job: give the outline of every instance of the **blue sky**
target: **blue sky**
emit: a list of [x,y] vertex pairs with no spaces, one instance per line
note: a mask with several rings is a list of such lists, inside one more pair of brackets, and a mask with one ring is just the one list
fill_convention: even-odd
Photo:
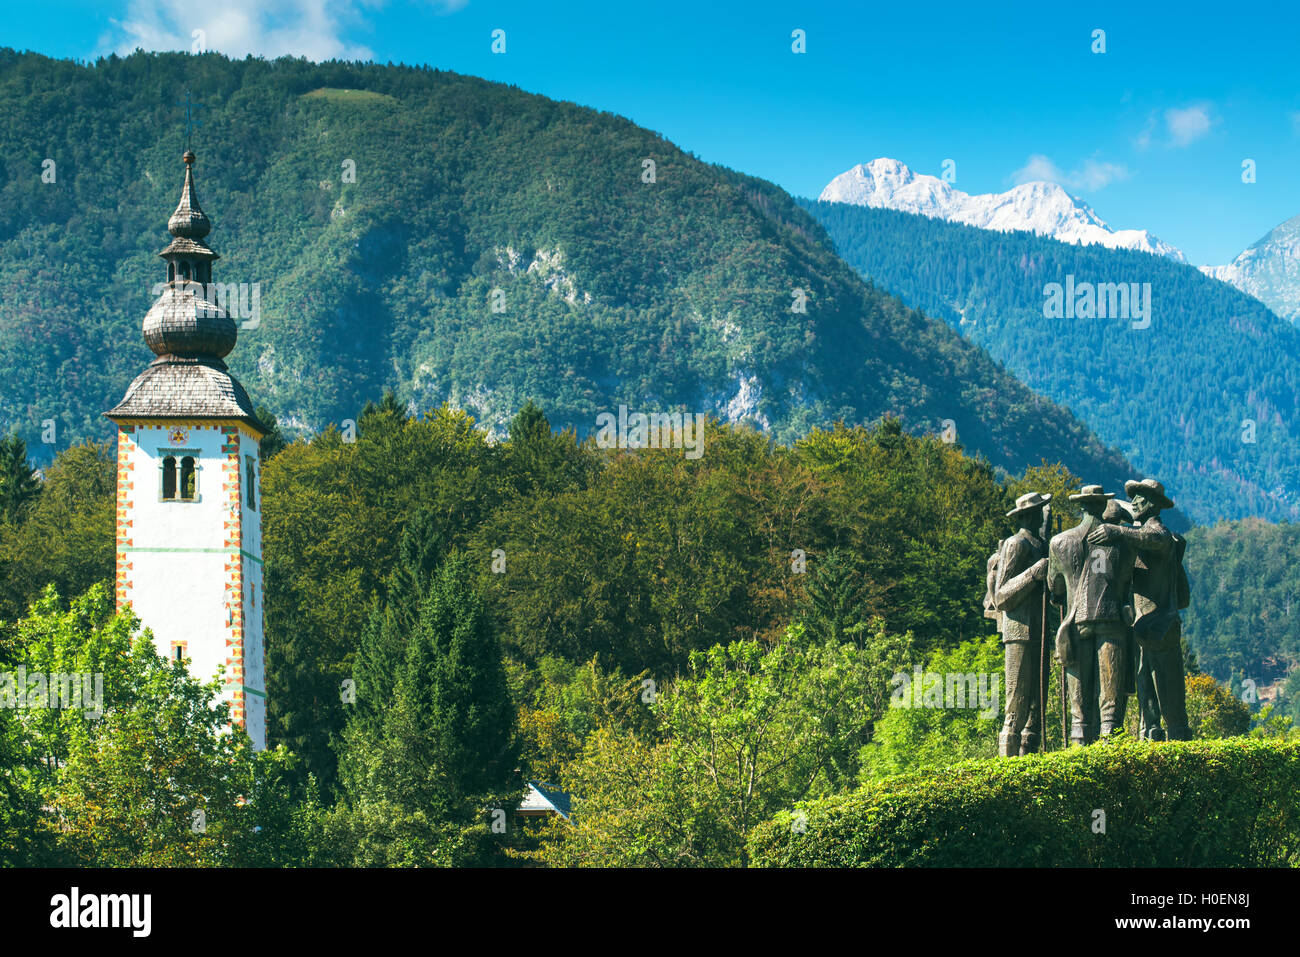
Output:
[[[885,155],[937,176],[946,158],[956,162],[956,186],[968,192],[1001,191],[1025,178],[1052,178],[1089,203],[1112,228],[1143,228],[1183,249],[1193,263],[1225,263],[1275,225],[1300,213],[1300,12],[1285,5],[1184,4],[1160,10],[1105,3],[1051,11],[1046,4],[628,2],[481,2],[474,0],[240,0],[200,3],[191,0],[45,0],[31,5],[6,2],[0,44],[84,61],[116,50],[190,48],[192,29],[204,29],[208,47],[225,53],[357,58],[430,65],[518,85],[524,89],[622,114],[665,135],[697,156],[770,179],[796,195],[815,196],[830,178],[858,162]],[[791,53],[791,31],[805,30],[807,53]],[[492,30],[506,30],[506,53],[491,53]],[[1242,162],[1255,160],[1258,181],[1242,183]],[[1091,52],[1095,29],[1105,30],[1106,52]]]

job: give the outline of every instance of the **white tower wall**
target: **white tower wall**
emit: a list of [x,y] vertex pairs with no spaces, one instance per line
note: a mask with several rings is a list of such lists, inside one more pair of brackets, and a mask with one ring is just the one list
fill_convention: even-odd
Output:
[[[233,720],[244,727],[257,748],[265,748],[265,706],[260,471],[257,433],[241,421],[181,420],[119,424],[117,518],[117,600],[119,607],[130,606],[152,633],[159,655],[188,658],[191,673],[207,682],[224,666],[224,698],[231,702]],[[195,458],[197,478],[194,499],[184,499],[179,492],[180,462],[186,455]],[[175,498],[163,499],[163,462],[169,455],[176,459],[178,490]]]

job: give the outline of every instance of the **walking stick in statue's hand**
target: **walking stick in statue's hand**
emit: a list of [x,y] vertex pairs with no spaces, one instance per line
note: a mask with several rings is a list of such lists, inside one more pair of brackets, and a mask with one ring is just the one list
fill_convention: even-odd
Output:
[[[1046,728],[1046,690],[1049,674],[1047,635],[1048,629],[1048,584],[1046,574],[1042,583],[1040,644],[1040,653],[1038,681],[1040,752],[1048,751]],[[1042,539],[1046,548],[1050,541],[1051,521],[1051,504],[1043,507]]]
[[[1060,666],[1060,692],[1062,739],[1062,750],[1068,749],[1069,741],[1068,735],[1069,731],[1068,723],[1069,719],[1067,696],[1066,665],[1063,659]],[[1060,533],[1061,519],[1057,516],[1055,532]],[[1063,605],[1061,612],[1063,618],[1065,614]]]

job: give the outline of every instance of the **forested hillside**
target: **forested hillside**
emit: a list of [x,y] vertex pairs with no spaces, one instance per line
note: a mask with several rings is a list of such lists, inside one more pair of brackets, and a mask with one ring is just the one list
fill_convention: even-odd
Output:
[[391,386],[405,405],[420,411],[450,400],[501,434],[514,410],[534,398],[557,424],[588,433],[602,410],[679,408],[758,423],[783,442],[835,421],[866,422],[893,413],[908,431],[937,433],[951,419],[959,442],[1013,473],[1047,458],[1111,486],[1131,471],[1077,420],[1032,393],[956,333],[864,283],[835,256],[821,229],[787,194],[767,183],[700,162],[650,131],[613,116],[472,78],[416,68],[140,54],[83,65],[5,50],[0,60],[0,427],[16,427],[40,462],[81,438],[109,436],[100,417],[149,359],[139,327],[162,271],[157,255],[180,188],[184,91],[201,104],[194,143],[199,197],[212,220],[217,282],[260,284],[260,321],[245,322],[230,364],[257,402],[266,404],[290,433],[311,432],[356,416],[363,401]]
[[[1187,266],[1138,252],[1071,245],[1026,233],[998,233],[889,210],[801,201],[828,230],[841,254],[854,268],[909,304],[945,321],[985,348],[1030,387],[1069,408],[1144,473],[1161,478],[1183,511],[1199,522],[1251,516],[1294,519],[1300,515],[1300,330],[1272,314],[1258,301]],[[1127,319],[1044,318],[1045,284],[1065,283],[1068,275],[1077,283],[1150,283],[1150,326],[1138,329]]]
[[1296,674],[1286,693],[1300,707],[1300,617],[1300,571],[1295,560],[1300,551],[1300,526],[1292,523],[1272,524],[1252,519],[1190,530],[1187,537],[1189,576],[1192,588],[1185,628],[1203,668],[1220,679],[1238,684],[1248,678],[1261,688],[1292,674]]

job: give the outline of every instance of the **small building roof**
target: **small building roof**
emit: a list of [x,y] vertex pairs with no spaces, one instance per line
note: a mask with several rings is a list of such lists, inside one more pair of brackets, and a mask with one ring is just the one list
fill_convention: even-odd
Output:
[[565,820],[569,820],[571,815],[570,795],[543,782],[529,781],[527,794],[518,809],[518,813],[531,814],[555,813]]

